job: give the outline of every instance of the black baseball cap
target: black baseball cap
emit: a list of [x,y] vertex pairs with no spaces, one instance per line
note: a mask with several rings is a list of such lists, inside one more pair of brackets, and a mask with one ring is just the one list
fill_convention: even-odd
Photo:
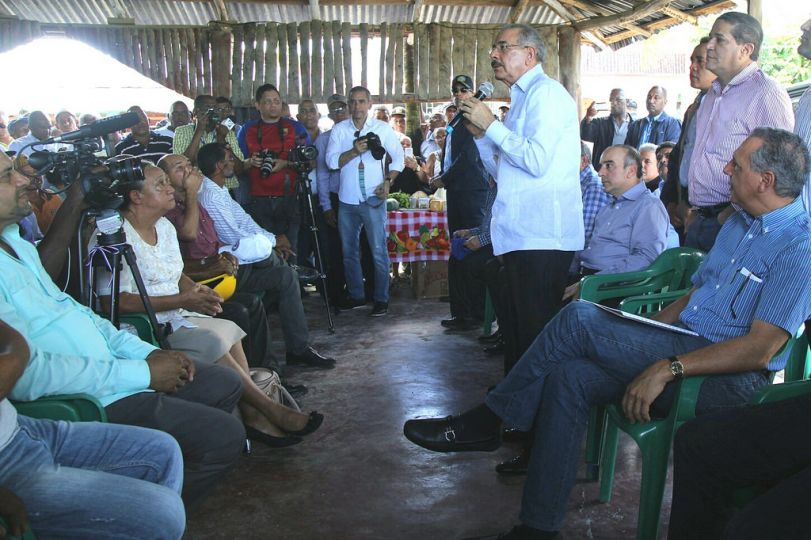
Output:
[[473,82],[472,78],[466,75],[456,75],[452,81],[451,90],[453,90],[454,86],[460,86],[464,89],[469,90],[473,90]]

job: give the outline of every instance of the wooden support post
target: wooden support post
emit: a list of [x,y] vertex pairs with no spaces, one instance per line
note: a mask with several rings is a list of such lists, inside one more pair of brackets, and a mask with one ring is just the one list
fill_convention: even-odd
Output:
[[578,119],[582,116],[580,109],[580,93],[581,89],[580,80],[580,50],[581,34],[572,27],[562,27],[558,29],[559,51],[559,62],[560,82],[573,97],[578,107]]
[[762,0],[748,0],[748,14],[758,20],[762,26],[763,20],[763,15]]
[[211,91],[213,95],[231,96],[232,92],[232,56],[231,52],[232,46],[232,35],[230,31],[224,29],[220,29],[210,32],[211,46],[211,62],[210,60],[212,86]]

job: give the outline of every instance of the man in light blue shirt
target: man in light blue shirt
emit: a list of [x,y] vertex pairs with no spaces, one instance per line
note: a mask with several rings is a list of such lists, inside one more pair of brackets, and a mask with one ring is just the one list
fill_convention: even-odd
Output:
[[231,370],[214,365],[196,365],[180,353],[157,349],[125,331],[120,331],[60,290],[46,273],[35,247],[20,237],[16,222],[32,211],[26,195],[29,179],[13,169],[11,160],[0,152],[0,287],[0,318],[29,341],[30,361],[11,393],[12,399],[29,400],[53,394],[87,393],[97,398],[106,407],[109,422],[155,428],[171,434],[180,444],[186,467],[182,497],[188,506],[197,503],[238,458],[244,441],[244,431],[240,422],[230,414],[241,394],[241,385],[237,375]]
[[724,169],[731,180],[733,202],[739,210],[726,221],[712,250],[692,278],[695,288],[655,316],[661,322],[687,328],[696,334],[688,335],[617,317],[585,301],[571,303],[548,325],[507,377],[486,396],[485,403],[459,416],[406,422],[404,433],[414,443],[437,452],[498,449],[502,422],[522,430],[536,428],[518,527],[501,538],[508,540],[552,538],[561,530],[575,480],[590,406],[622,401],[623,413],[633,422],[649,422],[652,410],[660,416],[669,410],[678,378],[706,374],[696,405],[697,414],[745,404],[756,390],[770,381],[770,373],[784,368],[787,354],[774,355],[811,315],[811,220],[798,197],[809,170],[809,154],[798,136],[783,130],[758,128],[743,142]]
[[[348,309],[365,305],[365,299],[360,259],[360,246],[359,242],[361,227],[365,229],[374,262],[374,303],[370,316],[382,316],[387,313],[389,296],[389,261],[386,240],[386,201],[391,184],[404,167],[404,151],[394,130],[387,123],[368,117],[372,102],[368,89],[358,86],[350,90],[348,103],[351,118],[337,124],[332,130],[327,149],[326,165],[330,169],[340,169],[339,210],[338,221],[343,251],[345,274],[350,297],[341,307]],[[391,160],[388,171],[384,172],[387,153]],[[370,140],[378,142],[369,145]]]
[[490,55],[495,77],[511,86],[511,108],[504,124],[495,120],[488,106],[473,97],[460,105],[467,128],[473,133],[484,166],[498,184],[498,193],[492,210],[491,233],[494,255],[503,257],[516,319],[507,321],[506,349],[507,363],[511,366],[529,346],[546,324],[559,310],[574,252],[584,249],[584,228],[579,178],[580,144],[579,126],[575,102],[562,85],[545,74],[541,66],[546,47],[536,31],[525,25],[514,24],[503,27],[491,49]]

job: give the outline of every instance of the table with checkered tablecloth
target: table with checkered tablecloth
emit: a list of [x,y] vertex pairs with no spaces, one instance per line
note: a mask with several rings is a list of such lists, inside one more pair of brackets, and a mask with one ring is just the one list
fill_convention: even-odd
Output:
[[389,258],[394,263],[407,262],[448,260],[450,255],[450,238],[448,233],[446,212],[416,211],[388,211],[387,242]]

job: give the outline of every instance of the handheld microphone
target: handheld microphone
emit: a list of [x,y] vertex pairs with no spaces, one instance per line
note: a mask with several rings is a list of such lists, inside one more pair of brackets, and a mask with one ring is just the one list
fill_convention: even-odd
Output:
[[90,138],[97,138],[110,133],[131,127],[135,125],[140,121],[138,115],[132,111],[124,114],[109,117],[88,125],[83,126],[77,130],[69,132],[57,137],[52,137],[40,144],[61,143],[59,142],[68,143],[76,140]]
[[[494,90],[494,85],[488,81],[484,81],[479,87],[477,92],[473,97],[480,100],[483,100],[490,97]],[[455,128],[463,119],[463,114],[460,109],[454,117],[446,127],[446,133],[448,134],[452,133]]]

